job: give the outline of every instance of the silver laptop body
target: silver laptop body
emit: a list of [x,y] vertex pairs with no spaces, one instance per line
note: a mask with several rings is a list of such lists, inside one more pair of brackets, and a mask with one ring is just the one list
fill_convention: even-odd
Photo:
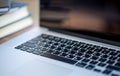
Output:
[[[19,36],[4,43],[0,45],[0,76],[89,76],[108,76],[115,73],[116,74],[120,75],[120,72],[115,70],[110,73],[109,75],[101,73],[102,72],[96,72],[93,70],[87,70],[89,69],[79,67],[74,64],[74,65],[69,64],[58,60],[56,60],[49,58],[38,55],[37,55],[23,51],[19,50],[20,49],[15,49],[15,47],[38,36],[39,36],[44,33],[45,34],[56,36],[62,38],[64,38],[81,42],[84,42],[90,44],[97,45],[103,47],[111,48],[117,50],[119,50],[120,48],[120,47],[119,47],[112,45],[102,43],[90,40],[84,39],[85,38],[80,38],[68,35],[55,32],[50,31],[46,28],[38,27],[39,28],[35,28],[30,31],[27,32]],[[105,70],[105,67],[102,67],[96,66],[97,69]]]

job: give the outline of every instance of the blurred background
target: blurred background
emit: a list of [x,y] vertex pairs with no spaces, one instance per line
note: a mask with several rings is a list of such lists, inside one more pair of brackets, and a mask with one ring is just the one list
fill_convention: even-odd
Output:
[[[35,23],[35,24],[39,24],[39,12],[40,6],[41,6],[42,9],[40,17],[42,26],[43,25],[46,26],[61,28],[75,30],[84,30],[100,32],[107,32],[112,33],[119,34],[120,30],[119,21],[120,20],[118,15],[120,14],[119,1],[120,0],[64,0],[66,1],[62,0],[11,0],[13,1],[22,2],[26,2],[29,6],[28,5],[29,10],[32,15],[33,19]],[[39,2],[41,2],[41,5],[39,6]]]
[[[2,38],[12,34],[25,28],[31,25],[34,26],[39,25],[52,28],[59,29],[69,30],[73,32],[74,31],[80,34],[82,33],[90,35],[90,33],[95,35],[99,35],[103,35],[99,37],[102,37],[107,35],[108,38],[115,38],[112,36],[119,37],[120,37],[120,4],[119,0],[12,0],[10,1],[15,1],[10,5],[13,5],[13,8],[9,9],[18,8],[18,10],[14,10],[13,12],[4,13],[6,14],[1,15],[0,19],[1,19],[0,29],[1,35],[0,33],[0,38]],[[31,18],[31,14],[33,20],[29,19],[29,21],[24,21],[28,18]],[[11,21],[11,17],[15,18],[13,19],[15,20]],[[24,15],[22,18],[21,16],[24,11]],[[10,0],[4,0],[7,2]],[[18,20],[18,14],[20,18]],[[1,1],[3,2],[3,0],[0,0]],[[15,2],[17,2],[17,3],[13,3]],[[27,7],[27,9],[24,8]],[[11,13],[13,14],[11,15],[10,13]],[[12,27],[12,29],[9,28]],[[20,24],[23,23],[25,24]],[[27,6],[26,4],[27,2]],[[15,8],[14,6],[15,4]],[[40,13],[39,11],[40,9]],[[20,11],[21,10],[23,11]],[[27,11],[29,12],[26,12]]]
[[[101,32],[110,32],[110,30],[113,34],[113,32],[118,33],[119,31],[119,27],[118,25],[120,24],[119,22],[119,18],[117,14],[119,14],[120,11],[117,10],[119,10],[119,0],[65,0],[67,1],[62,0],[13,0],[11,1],[24,2],[28,3],[29,6],[28,7],[31,14],[32,12],[32,15],[33,19],[36,24],[39,24],[39,12],[40,6],[42,7],[43,4],[45,4],[45,8],[43,10],[42,8],[41,17],[41,24],[48,26],[53,27],[76,30],[82,30],[80,29],[87,30]],[[50,11],[49,6],[51,7],[54,7],[54,9],[52,8]],[[64,9],[59,10],[58,6],[62,8]],[[41,1],[41,5],[39,6],[39,2]],[[95,28],[90,28],[90,27],[94,27]],[[114,13],[116,14],[113,14]]]
[[94,32],[98,32],[106,34],[113,34],[120,35],[120,4],[119,0],[41,0],[41,14],[40,18],[41,20],[41,24],[45,26],[59,28],[72,30],[76,30],[81,32],[82,31]]

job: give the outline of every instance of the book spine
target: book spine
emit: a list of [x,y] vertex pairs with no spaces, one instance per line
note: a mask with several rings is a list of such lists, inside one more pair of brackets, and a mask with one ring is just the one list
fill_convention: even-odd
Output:
[[0,28],[4,26],[8,26],[7,25],[16,21],[29,15],[29,13],[26,6],[24,7],[19,9],[14,12],[11,12],[7,14],[0,17]]
[[5,27],[1,29],[0,30],[0,38],[2,38],[9,35],[21,30],[32,25],[33,23],[33,21],[31,17],[29,17],[25,19],[10,25]]

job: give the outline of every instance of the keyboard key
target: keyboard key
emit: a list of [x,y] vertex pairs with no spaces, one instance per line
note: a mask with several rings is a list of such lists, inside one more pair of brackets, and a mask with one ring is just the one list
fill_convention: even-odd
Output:
[[98,53],[94,53],[94,56],[100,56],[102,54]]
[[82,56],[84,54],[80,52],[76,54],[78,55],[76,56]]
[[78,56],[74,59],[78,61],[82,59],[82,58]]
[[98,72],[102,72],[101,71],[100,69],[94,69],[94,71]]
[[116,62],[112,60],[108,60],[107,63],[112,65],[113,64]]
[[[117,61],[120,62],[120,58],[119,57]],[[120,56],[119,56],[120,57]]]
[[54,50],[60,51],[63,49],[60,47],[56,47],[56,49]]
[[54,40],[54,37],[53,36],[49,36],[48,39],[50,40]]
[[20,50],[25,51],[28,49],[24,46],[21,48],[20,49]]
[[115,52],[116,50],[112,51],[111,51],[109,55],[117,55],[117,52]]
[[89,50],[93,50],[94,48],[95,47],[90,47],[88,44],[87,47],[88,45],[87,49]]
[[91,61],[90,64],[94,65],[98,63],[97,61]]
[[67,49],[71,49],[73,47],[69,46],[64,47]]
[[98,66],[103,67],[107,64],[104,63],[99,63]]
[[91,59],[96,60],[100,57],[94,56],[93,55]]
[[76,56],[72,55],[68,55],[68,58],[72,59],[73,58]]
[[56,37],[55,36],[54,41],[56,41],[57,42],[61,40],[60,38]]
[[104,62],[108,59],[102,58],[100,58],[99,61]]
[[67,45],[61,44],[60,47],[65,47]]
[[51,41],[49,41],[48,44],[55,44]]
[[36,47],[35,44],[33,44],[26,42],[28,43],[24,43],[23,46],[26,46],[31,48],[35,48]]
[[115,57],[120,57],[120,54],[119,54]]
[[107,69],[102,72],[104,74],[109,74],[113,71]]
[[99,53],[100,51],[101,53],[101,49],[99,49],[95,48],[95,50],[94,48],[95,52]]
[[47,53],[43,53],[41,56],[53,59],[67,63],[72,64],[74,64],[78,61],[76,61],[62,57],[54,55]]
[[75,47],[71,50],[73,50],[77,51],[79,48],[80,47]]
[[41,37],[44,38],[48,38],[49,36],[45,34],[42,34]]
[[85,62],[89,62],[91,60],[87,59],[84,59],[81,61]]
[[51,45],[46,44],[43,46],[47,48]]
[[68,55],[69,54],[63,53],[60,55],[64,57]]
[[113,70],[120,71],[120,67],[112,66],[113,65],[108,65],[106,68]]
[[21,49],[23,46],[24,45],[20,45],[14,48],[18,49]]
[[28,49],[24,51],[31,53],[35,50],[34,49],[28,48]]
[[70,51],[71,54],[75,54],[77,52],[73,51]]
[[63,38],[62,37],[60,42],[62,43],[66,43],[67,41],[67,40]]
[[109,59],[111,60],[115,60],[119,57],[115,57],[114,55],[112,56],[110,56]]
[[120,63],[116,63],[115,66],[120,67]]
[[64,49],[63,52],[65,52],[65,53],[70,51],[68,49]]
[[88,64],[84,63],[77,63],[76,66],[80,67],[84,67]]
[[95,68],[96,67],[92,65],[88,65],[87,67],[86,65],[86,69],[87,69],[91,70]]
[[107,54],[111,52],[109,50],[105,50],[101,53]]
[[55,51],[53,50],[50,50],[46,52],[50,53],[53,53]]
[[57,51],[56,50],[53,54],[57,55],[61,53],[62,52]]
[[49,48],[54,49],[57,47],[53,45]]
[[46,40],[41,40],[41,43],[46,43],[48,41]]
[[88,54],[92,54],[94,52],[90,51],[85,52]]
[[79,42],[75,41],[74,42],[73,40],[74,44],[73,46],[78,47],[80,47],[81,44]]
[[120,76],[117,74],[111,74],[111,76]]
[[112,52],[117,51],[114,49],[110,49],[112,48],[108,49],[109,50]]
[[110,56],[106,55],[102,55],[101,58],[108,58]]
[[78,49],[80,50],[78,51],[83,53],[87,51],[88,50],[83,49],[85,48],[80,48],[82,49]]
[[70,41],[65,44],[69,45],[73,45],[74,44],[73,41]]
[[85,58],[89,58],[92,57],[88,54],[85,54],[84,56]]
[[40,51],[36,51],[36,50],[31,53],[38,55],[42,54],[42,52]]
[[52,45],[58,46],[59,44],[57,42]]

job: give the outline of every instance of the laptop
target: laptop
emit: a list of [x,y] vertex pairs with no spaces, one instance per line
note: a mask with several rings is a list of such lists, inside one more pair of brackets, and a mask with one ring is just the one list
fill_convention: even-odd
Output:
[[[51,16],[52,17],[46,18],[44,17],[40,19],[40,27],[33,28],[33,29],[25,33],[6,42],[0,45],[0,76],[89,76],[120,76],[120,39],[119,41],[120,35],[120,30],[119,32],[120,27],[118,25],[114,25],[118,27],[113,31],[109,30],[108,32],[102,31],[93,30],[89,30],[89,28],[85,29],[82,28],[78,30],[70,29],[58,28],[58,26],[57,25],[53,27],[42,24],[42,21],[61,23],[61,21],[65,20],[66,17],[59,17],[59,18]],[[114,22],[119,23],[119,12],[114,12],[107,15],[106,12],[103,12],[105,7],[104,4],[106,2],[99,0],[92,0],[92,3],[88,0],[58,0],[41,0],[40,7],[41,7],[40,12],[44,10],[55,11],[68,11],[73,10],[77,11],[84,8],[88,10],[90,10],[100,12],[100,15],[109,19],[112,25],[112,21],[116,21]],[[107,11],[113,11],[113,7]],[[116,2],[117,4],[117,0],[113,2]],[[109,24],[108,26],[113,26]],[[95,6],[93,5],[96,4]],[[53,19],[56,18],[58,19]]]

